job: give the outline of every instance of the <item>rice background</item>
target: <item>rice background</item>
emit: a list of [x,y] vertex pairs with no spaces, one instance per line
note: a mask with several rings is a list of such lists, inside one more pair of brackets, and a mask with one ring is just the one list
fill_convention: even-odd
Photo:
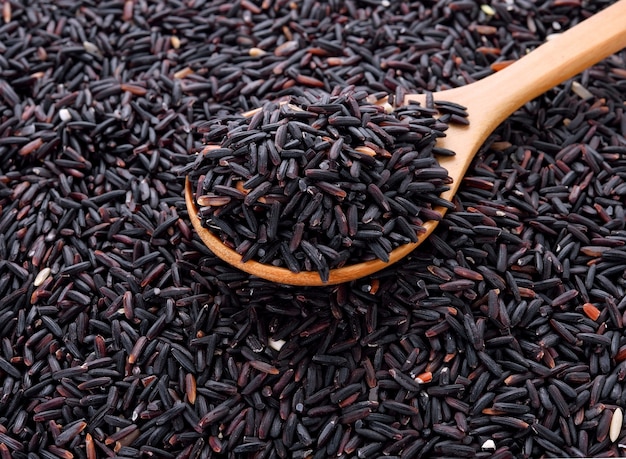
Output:
[[109,457],[358,458],[393,457],[621,457],[626,341],[623,332],[626,268],[624,197],[626,193],[626,56],[624,50],[521,108],[493,134],[474,161],[455,203],[432,238],[407,259],[374,276],[340,286],[305,289],[272,284],[233,270],[214,257],[191,231],[182,194],[185,174],[192,169],[214,123],[306,86],[330,90],[338,84],[401,97],[406,92],[463,85],[487,75],[610,3],[600,1],[492,2],[292,1],[268,2],[139,1],[107,2],[3,2],[0,41],[0,451],[3,458]]

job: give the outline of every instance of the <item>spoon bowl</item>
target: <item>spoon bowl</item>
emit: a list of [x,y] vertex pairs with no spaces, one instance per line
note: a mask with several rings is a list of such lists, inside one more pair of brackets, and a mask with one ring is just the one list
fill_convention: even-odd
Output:
[[[450,101],[466,107],[470,125],[450,124],[444,137],[437,139],[437,146],[454,151],[456,155],[439,157],[439,164],[446,169],[453,180],[448,190],[441,194],[442,199],[452,200],[475,155],[490,134],[511,114],[529,101],[618,51],[626,46],[626,0],[621,0],[565,32],[556,35],[539,47],[503,69],[481,80],[465,86],[432,93],[433,100]],[[251,260],[243,262],[241,255],[223,244],[219,238],[202,226],[193,194],[191,183],[187,177],[185,192],[185,199],[192,225],[202,240],[215,255],[240,270],[276,283],[304,286],[319,286],[343,283],[367,276],[388,267],[410,253],[432,233],[438,224],[435,220],[426,221],[415,242],[398,246],[389,255],[389,261],[375,260],[358,263],[330,270],[328,281],[324,282],[316,271],[302,271],[296,274],[286,268],[267,265]],[[421,94],[408,94],[402,103],[425,102],[426,96]],[[447,210],[443,207],[433,209],[443,216]]]

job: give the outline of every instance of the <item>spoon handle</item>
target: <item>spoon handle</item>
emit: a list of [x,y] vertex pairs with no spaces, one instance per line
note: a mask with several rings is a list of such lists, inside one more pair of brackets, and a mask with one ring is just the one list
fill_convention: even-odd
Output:
[[472,91],[463,91],[463,87],[440,92],[439,99],[453,100],[469,107],[471,123],[484,125],[480,128],[488,133],[492,131],[511,114],[526,103],[605,58],[626,47],[626,0],[621,0],[569,29],[556,35],[534,50],[500,71],[472,84]]

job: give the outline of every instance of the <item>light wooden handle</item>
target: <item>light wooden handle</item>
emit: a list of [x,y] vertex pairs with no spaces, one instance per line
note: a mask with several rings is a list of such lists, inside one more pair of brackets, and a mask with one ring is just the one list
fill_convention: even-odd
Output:
[[[494,75],[490,85],[490,100],[508,104],[511,113],[529,101],[602,60],[626,47],[626,0],[621,0],[570,29],[554,36],[544,44]],[[504,120],[505,115],[498,123]]]
[[[447,136],[438,140],[438,145],[456,152],[455,156],[439,157],[440,164],[447,169],[454,181],[449,191],[443,193],[442,197],[449,200],[453,198],[475,154],[491,133],[508,117],[526,103],[605,58],[626,47],[626,0],[621,0],[564,32],[559,34],[507,67],[483,79],[468,85],[433,93],[434,100],[448,100],[466,106],[469,116],[470,126],[450,125]],[[405,98],[405,103],[415,100],[424,102],[424,95],[408,94]],[[445,213],[445,209],[440,207],[439,212]]]
[[626,0],[621,0],[560,34],[556,34],[543,44],[534,50],[500,71],[472,84],[472,92],[464,91],[464,87],[438,92],[438,98],[457,102],[468,106],[472,124],[488,123],[482,129],[491,132],[512,113],[526,103],[609,56],[626,47]]

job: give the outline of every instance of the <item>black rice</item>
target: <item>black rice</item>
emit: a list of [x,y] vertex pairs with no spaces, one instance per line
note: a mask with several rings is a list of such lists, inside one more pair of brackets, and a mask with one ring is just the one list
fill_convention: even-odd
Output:
[[[453,204],[434,235],[411,256],[382,273],[350,283],[316,289],[275,285],[234,270],[217,259],[191,231],[183,197],[183,178],[203,156],[197,154],[228,131],[210,127],[240,120],[237,114],[287,95],[300,95],[307,84],[329,93],[336,85],[398,99],[408,92],[455,87],[482,78],[611,2],[559,1],[546,3],[446,1],[437,3],[339,2],[76,2],[3,2],[0,48],[0,453],[4,457],[377,457],[574,457],[623,455],[624,366],[626,350],[623,334],[625,247],[624,188],[626,55],[619,53],[524,106],[500,126],[479,152]],[[346,232],[357,231],[352,212],[344,211]],[[274,151],[256,154],[271,169]],[[401,219],[388,234],[402,241]]]

